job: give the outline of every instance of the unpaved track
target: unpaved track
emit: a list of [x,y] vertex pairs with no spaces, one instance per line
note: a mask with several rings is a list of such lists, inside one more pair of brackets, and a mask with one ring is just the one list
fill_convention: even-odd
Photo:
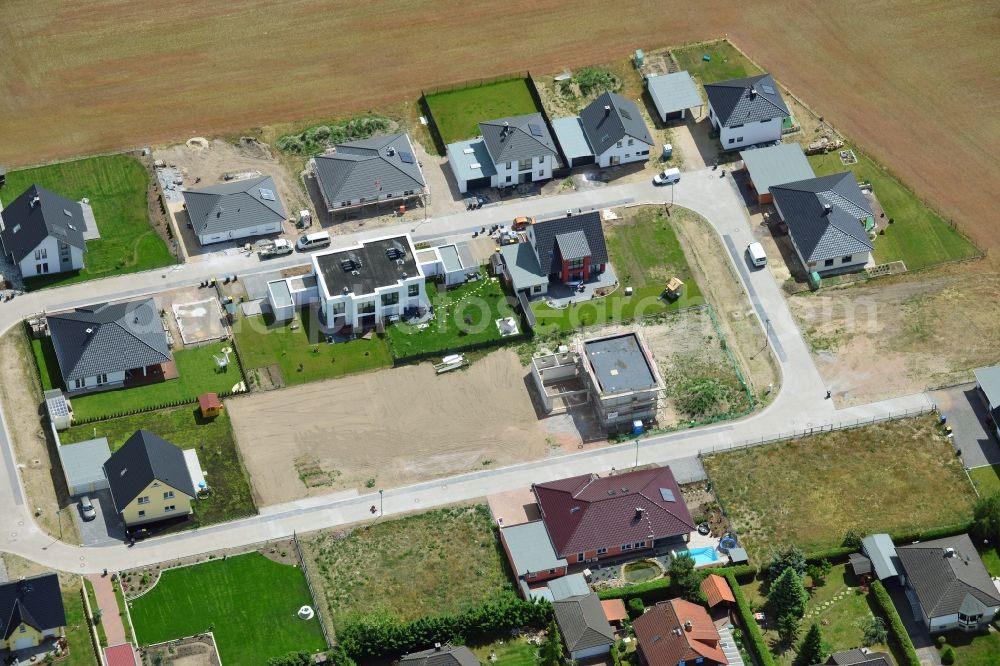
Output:
[[982,244],[995,245],[998,170],[994,157],[1000,148],[1000,115],[997,111],[1000,76],[995,57],[1000,16],[989,2],[922,0],[849,0],[819,4],[806,0],[692,2],[623,0],[614,4],[612,21],[605,0],[512,0],[506,3],[466,2],[459,11],[447,0],[398,0],[390,9],[359,2],[330,3],[307,0],[283,2],[279,11],[267,0],[223,4],[184,0],[159,5],[125,0],[70,1],[7,0],[0,5],[0,90],[0,163],[13,165],[217,133],[238,133],[253,126],[362,111],[417,97],[421,89],[528,69],[539,74],[622,58],[636,48],[654,48],[727,36],[854,140],[869,148],[947,216],[962,221]]

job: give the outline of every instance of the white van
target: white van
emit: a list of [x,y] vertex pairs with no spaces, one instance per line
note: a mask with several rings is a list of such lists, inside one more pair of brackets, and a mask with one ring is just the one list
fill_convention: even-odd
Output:
[[669,168],[653,177],[653,183],[656,185],[660,185],[673,184],[679,182],[681,175],[679,168]]
[[300,237],[295,245],[299,251],[306,251],[326,247],[331,244],[331,239],[328,232],[324,231],[307,234]]
[[759,268],[767,265],[767,258],[762,244],[758,242],[752,242],[747,247],[747,252],[753,265]]

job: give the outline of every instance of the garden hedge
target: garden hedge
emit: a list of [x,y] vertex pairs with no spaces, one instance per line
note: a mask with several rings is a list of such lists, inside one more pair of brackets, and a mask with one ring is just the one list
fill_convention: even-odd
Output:
[[[628,601],[634,598],[641,599],[647,606],[652,605],[659,601],[667,600],[675,596],[670,589],[670,578],[666,576],[655,580],[623,587],[602,590],[597,593],[601,599],[622,599]],[[731,573],[737,581],[747,582],[755,577],[759,570],[755,566],[747,564],[728,567],[705,568],[697,571],[701,574],[717,574],[723,576]]]
[[724,575],[732,590],[737,606],[741,621],[744,626],[745,636],[750,638],[746,643],[746,647],[753,652],[757,662],[761,666],[775,666],[775,662],[768,648],[767,644],[753,615],[753,611],[745,597],[735,575],[727,571]]
[[879,580],[874,580],[871,585],[871,590],[876,603],[889,622],[889,628],[890,634],[905,658],[905,666],[920,666],[921,662],[907,632],[886,588]]

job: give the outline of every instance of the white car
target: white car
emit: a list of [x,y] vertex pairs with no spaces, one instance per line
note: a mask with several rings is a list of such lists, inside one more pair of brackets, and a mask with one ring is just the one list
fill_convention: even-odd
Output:
[[88,496],[83,496],[79,502],[82,516],[85,521],[90,521],[96,519],[96,510],[92,502]]
[[757,242],[752,242],[747,247],[747,253],[750,258],[751,262],[755,267],[760,268],[766,266],[767,262],[765,251],[761,243]]
[[669,168],[653,177],[653,181],[654,185],[660,185],[673,184],[679,182],[681,175],[679,168]]

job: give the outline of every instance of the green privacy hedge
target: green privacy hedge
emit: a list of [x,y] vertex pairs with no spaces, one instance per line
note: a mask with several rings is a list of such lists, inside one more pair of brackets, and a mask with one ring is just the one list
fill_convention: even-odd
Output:
[[899,647],[905,658],[906,666],[921,666],[921,663],[910,638],[894,605],[887,590],[879,580],[874,580],[871,585],[871,589],[874,599],[889,622],[889,628],[892,638]]
[[754,652],[757,662],[761,666],[775,666],[775,662],[768,648],[765,640],[753,615],[753,611],[745,597],[735,575],[727,571],[724,575],[734,595],[741,621],[744,627],[744,636],[750,638],[746,646]]

